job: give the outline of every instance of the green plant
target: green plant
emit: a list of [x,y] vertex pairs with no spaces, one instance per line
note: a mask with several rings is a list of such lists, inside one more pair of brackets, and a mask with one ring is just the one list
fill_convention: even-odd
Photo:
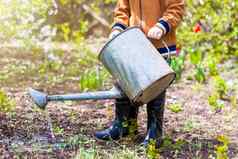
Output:
[[223,79],[219,76],[215,76],[213,82],[214,80],[214,88],[215,90],[218,94],[221,99],[225,94],[226,96],[228,89],[228,87],[224,79]]
[[173,149],[179,151],[181,151],[183,147],[186,143],[186,141],[182,139],[178,139],[178,141],[177,139],[174,145],[173,143]]
[[168,149],[170,149],[172,147],[173,143],[173,142],[170,136],[166,135],[163,139],[162,146],[160,148],[161,151]]
[[203,67],[201,66],[196,66],[195,71],[195,79],[200,83],[201,83],[205,82],[206,78],[205,72]]
[[170,110],[175,113],[179,113],[179,112],[183,111],[182,105],[178,103],[174,103],[176,104],[171,104],[168,106],[169,110]]
[[66,146],[67,146],[73,149],[78,149],[82,147],[87,146],[94,147],[95,145],[95,141],[90,138],[86,137],[88,136],[80,135],[81,134],[77,135],[71,136],[67,139],[66,138],[65,145]]
[[160,157],[159,150],[155,147],[157,147],[156,144],[156,140],[150,140],[146,150],[147,155],[148,159],[159,159]]
[[78,154],[73,158],[76,159],[96,159],[98,154],[98,153],[95,148],[86,149],[82,147],[79,149],[79,150]]
[[59,126],[54,126],[53,129],[54,134],[57,135],[62,135],[64,132],[64,128],[60,128]]
[[219,95],[215,93],[215,94],[209,96],[208,99],[209,105],[211,106],[212,110],[217,111],[215,112],[222,110],[222,109],[224,106],[224,105],[219,99]]
[[190,132],[195,128],[197,127],[197,123],[195,121],[191,120],[187,120],[184,124],[183,131]]
[[[118,149],[110,155],[108,155],[108,158],[113,159],[138,159],[140,158],[137,154],[135,150],[132,150],[123,145],[123,147],[122,145],[119,151]],[[139,151],[143,151],[145,150],[141,150]]]
[[211,57],[207,59],[207,63],[209,71],[209,74],[212,76],[217,76],[219,73],[219,71],[217,67],[217,62]]
[[176,152],[180,152],[185,144],[187,143],[186,141],[182,139],[178,139],[174,141],[172,139],[170,136],[165,136],[163,139],[163,141],[161,147],[158,149],[161,151],[166,151],[171,150]]
[[38,67],[39,70],[37,71],[43,76],[45,76],[45,74],[51,72],[51,71],[54,72],[58,72],[62,67],[62,62],[60,61],[56,61],[44,60],[43,63],[41,63]]
[[108,74],[105,69],[100,69],[97,65],[96,67],[88,69],[83,73],[81,75],[80,84],[80,88],[82,91],[89,90],[95,90],[102,87],[104,83],[108,78]]
[[176,75],[176,80],[179,80],[181,77],[184,66],[185,56],[185,54],[181,54],[181,55],[175,58],[172,58],[169,62],[170,65],[173,70],[175,71]]
[[[220,99],[223,99],[225,95],[226,95],[228,91],[228,87],[224,79],[223,79],[219,76],[214,76],[213,79],[213,85],[214,89],[212,94],[208,97],[208,102],[212,109],[217,112],[218,111],[220,111],[224,106],[224,102]],[[232,100],[231,101],[232,103]]]
[[217,145],[215,148],[216,148],[216,159],[227,159],[229,158],[228,155],[229,138],[223,135],[219,136],[218,135],[217,139],[220,143],[221,141],[221,145]]
[[6,113],[14,110],[15,108],[15,101],[14,101],[8,97],[4,91],[0,90],[0,112],[2,112]]
[[192,49],[190,50],[189,51],[189,55],[191,63],[195,65],[199,65],[202,61],[202,52],[201,54],[200,50],[196,50]]

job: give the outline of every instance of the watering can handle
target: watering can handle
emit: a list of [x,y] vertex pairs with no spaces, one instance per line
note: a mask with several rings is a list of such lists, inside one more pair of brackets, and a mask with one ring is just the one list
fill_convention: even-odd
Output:
[[162,41],[163,45],[164,45],[168,52],[166,55],[168,58],[169,59],[170,59],[172,54],[171,53],[169,48],[167,44],[163,39]]

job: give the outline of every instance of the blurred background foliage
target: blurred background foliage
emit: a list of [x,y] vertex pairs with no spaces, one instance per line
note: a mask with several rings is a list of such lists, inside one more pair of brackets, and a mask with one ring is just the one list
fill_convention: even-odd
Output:
[[[90,36],[97,37],[106,36],[110,29],[113,17],[113,9],[117,0],[33,0],[2,0],[0,3],[0,18],[1,22],[0,27],[0,38],[2,42],[11,42],[26,41],[28,45],[31,43],[36,44],[39,42],[46,41],[50,39],[56,41],[69,41],[78,42]],[[201,0],[197,1],[193,0],[186,0],[186,14],[178,32],[178,40],[180,45],[184,51],[190,54],[192,63],[197,66],[200,66],[204,58],[208,58],[210,63],[215,62],[221,62],[231,56],[238,56],[237,36],[238,34],[238,16],[237,12],[238,6],[238,2],[229,0],[222,1],[214,0]],[[216,56],[212,62],[210,56]],[[208,56],[204,56],[204,54],[208,54]]]

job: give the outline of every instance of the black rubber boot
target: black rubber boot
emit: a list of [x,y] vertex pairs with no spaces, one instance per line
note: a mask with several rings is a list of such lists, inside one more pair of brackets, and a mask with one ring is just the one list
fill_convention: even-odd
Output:
[[157,147],[161,144],[162,140],[163,132],[163,119],[164,113],[165,97],[166,93],[165,91],[159,95],[156,99],[152,101],[147,104],[147,114],[148,118],[147,123],[147,134],[142,144],[143,146],[147,147],[149,143],[150,144],[155,144],[156,148]]
[[116,99],[115,106],[115,119],[110,127],[102,131],[99,131],[95,133],[95,137],[102,140],[117,140],[130,134],[138,132],[137,131],[137,121],[138,107],[134,106],[127,97],[123,99]]

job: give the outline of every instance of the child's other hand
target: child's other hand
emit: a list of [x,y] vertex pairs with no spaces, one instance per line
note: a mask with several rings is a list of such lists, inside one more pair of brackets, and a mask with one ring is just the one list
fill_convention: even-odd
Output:
[[148,37],[150,38],[157,39],[158,40],[162,38],[160,37],[162,37],[164,33],[162,29],[160,27],[156,26],[155,26],[151,28],[148,33]]
[[122,31],[116,29],[112,31],[109,36],[109,39],[111,39],[117,35]]

